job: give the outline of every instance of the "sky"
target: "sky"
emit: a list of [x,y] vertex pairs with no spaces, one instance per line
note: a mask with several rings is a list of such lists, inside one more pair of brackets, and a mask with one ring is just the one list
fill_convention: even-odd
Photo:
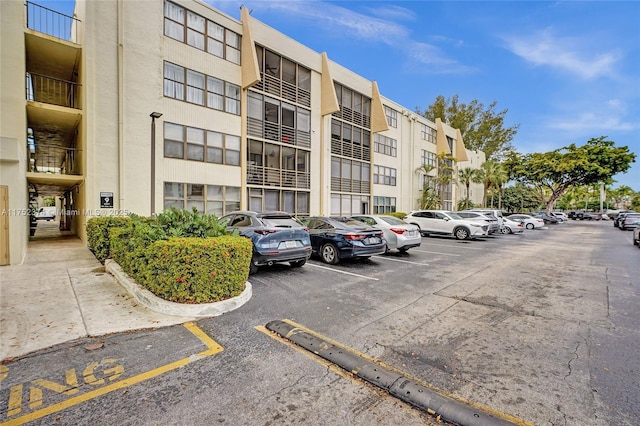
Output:
[[[572,144],[583,145],[590,139],[605,136],[619,146],[628,146],[638,157],[627,173],[615,176],[614,188],[625,184],[640,192],[640,1],[405,1],[207,0],[210,5],[239,20],[241,4],[248,7],[253,17],[317,52],[326,52],[331,60],[370,80],[376,80],[382,95],[410,110],[425,110],[440,94],[446,98],[458,95],[460,102],[467,103],[476,100],[487,106],[496,101],[495,111],[506,110],[505,127],[520,126],[512,144],[521,153],[546,152]],[[74,1],[41,0],[36,2],[61,11],[73,9]]]

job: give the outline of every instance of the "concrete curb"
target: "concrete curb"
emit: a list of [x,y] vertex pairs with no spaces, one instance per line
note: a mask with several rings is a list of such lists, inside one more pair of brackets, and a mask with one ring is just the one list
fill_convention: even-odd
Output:
[[155,295],[138,284],[127,274],[122,269],[118,263],[108,258],[105,262],[105,270],[115,277],[118,282],[141,304],[154,311],[169,315],[188,317],[209,317],[218,316],[238,308],[247,302],[252,296],[252,285],[247,281],[245,289],[239,296],[218,302],[202,304],[184,304],[167,301]]
[[265,327],[305,349],[337,365],[343,369],[385,390],[391,395],[433,415],[440,415],[444,420],[458,425],[469,426],[511,426],[525,422],[513,422],[493,415],[439,393],[434,390],[421,385],[415,381],[400,374],[370,361],[347,349],[328,342],[317,336],[279,320],[275,320],[268,323]]

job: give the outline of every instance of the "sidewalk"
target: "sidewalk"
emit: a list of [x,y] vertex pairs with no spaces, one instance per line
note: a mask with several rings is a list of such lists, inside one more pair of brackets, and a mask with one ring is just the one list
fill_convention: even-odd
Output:
[[[17,357],[64,342],[88,336],[96,336],[125,331],[168,326],[196,320],[190,317],[167,315],[153,311],[140,304],[108,273],[79,238],[72,236],[60,236],[55,238],[34,240],[29,242],[26,258],[22,265],[0,267],[0,360]],[[46,228],[57,226],[57,222],[42,222],[38,224],[39,231],[46,232]]]

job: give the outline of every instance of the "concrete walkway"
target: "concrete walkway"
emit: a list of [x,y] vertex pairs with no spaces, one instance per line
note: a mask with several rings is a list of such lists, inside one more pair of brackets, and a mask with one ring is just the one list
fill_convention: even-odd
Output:
[[162,327],[191,321],[197,318],[161,314],[151,310],[137,302],[102,266],[79,238],[72,236],[61,236],[43,239],[37,237],[39,231],[41,236],[53,235],[58,223],[40,221],[35,238],[29,244],[25,261],[22,265],[0,267],[0,361],[17,357],[61,343],[79,338],[140,329]]

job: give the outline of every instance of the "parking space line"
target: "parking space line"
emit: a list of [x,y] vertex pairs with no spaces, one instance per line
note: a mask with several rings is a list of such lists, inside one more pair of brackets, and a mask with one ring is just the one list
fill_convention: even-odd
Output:
[[429,264],[416,262],[403,260],[399,259],[392,258],[379,256],[375,258],[378,259],[380,259],[392,261],[397,262],[412,264],[422,266],[429,266]]
[[439,247],[456,248],[466,249],[475,250],[485,250],[485,248],[477,247],[472,247],[464,245],[464,243],[457,243],[457,245],[443,244],[434,244],[434,245]]
[[207,348],[206,350],[186,357],[179,360],[156,368],[129,378],[124,379],[76,396],[10,420],[0,423],[0,426],[17,425],[21,425],[79,404],[114,391],[122,389],[156,377],[167,372],[174,370],[204,358],[215,354],[224,350],[224,348],[216,342],[193,323],[186,323],[182,325],[200,339]]
[[462,256],[459,254],[455,254],[439,252],[429,251],[416,249],[412,249],[412,251],[424,253],[436,254],[450,256]]
[[378,278],[370,277],[345,271],[340,270],[327,267],[307,262],[306,265],[312,266],[317,268],[324,269],[340,273],[358,277],[376,281],[380,280]]

